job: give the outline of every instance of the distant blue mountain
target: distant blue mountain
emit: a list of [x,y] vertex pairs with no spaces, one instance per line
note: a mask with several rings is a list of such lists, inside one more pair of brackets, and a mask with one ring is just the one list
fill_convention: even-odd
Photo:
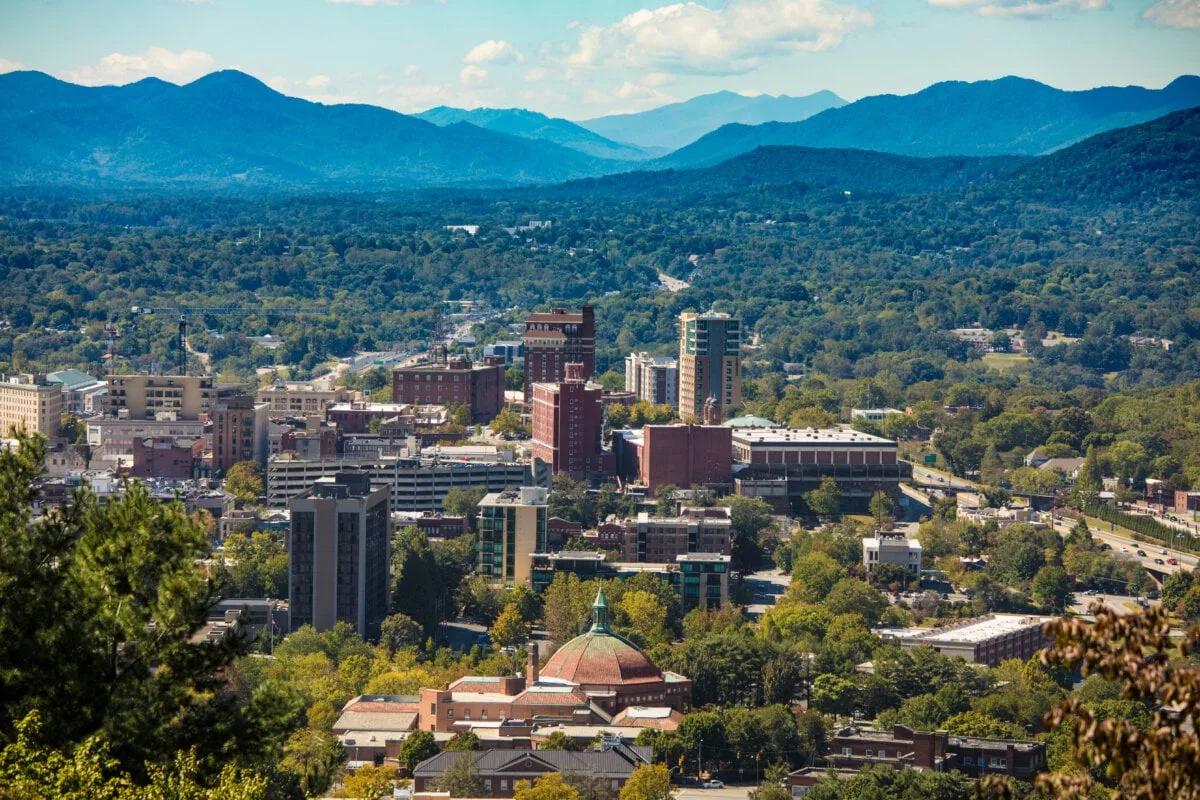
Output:
[[0,74],[0,184],[127,185],[276,188],[329,187],[381,188],[430,185],[507,185],[557,181],[614,171],[622,165],[548,142],[510,136],[463,123],[442,126],[371,105],[325,105],[282,95],[256,79],[237,71],[222,71],[180,87],[154,78],[119,87],[80,87],[34,71]]
[[437,106],[414,116],[441,126],[464,122],[486,129],[519,137],[552,142],[598,158],[622,160],[639,160],[648,158],[652,155],[637,147],[608,139],[565,119],[553,118],[538,112],[516,108],[501,109],[491,108],[462,109],[445,106]]
[[964,155],[1035,155],[1051,152],[1097,133],[1150,120],[1181,109],[1200,105],[1200,77],[1183,75],[1159,91],[1138,87],[1106,87],[1082,91],[1063,91],[1032,80],[1014,77],[988,81],[938,83],[912,95],[875,95],[794,123],[772,122],[760,125],[727,125],[653,163],[656,168],[685,168],[712,165],[769,144],[827,148],[853,148],[917,156]]
[[769,95],[747,96],[729,91],[721,91],[637,113],[606,116],[582,121],[580,125],[600,135],[616,141],[627,142],[645,149],[657,149],[660,154],[681,147],[726,124],[739,123],[752,125],[771,121],[790,122],[802,120],[827,109],[845,105],[846,101],[829,91],[822,91],[806,96]]

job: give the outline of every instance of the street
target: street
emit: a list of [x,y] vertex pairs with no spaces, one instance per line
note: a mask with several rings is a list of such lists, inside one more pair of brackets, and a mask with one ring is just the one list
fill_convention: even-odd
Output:
[[675,791],[676,800],[745,800],[751,791],[758,787],[754,784],[748,785],[732,786],[728,785],[720,789],[706,789],[694,786],[684,787],[678,787]]

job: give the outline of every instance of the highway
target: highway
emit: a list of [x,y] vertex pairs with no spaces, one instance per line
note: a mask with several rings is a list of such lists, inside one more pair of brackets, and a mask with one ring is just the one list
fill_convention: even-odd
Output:
[[[1171,574],[1182,568],[1194,570],[1198,562],[1197,556],[1156,543],[1139,541],[1104,528],[1089,524],[1093,538],[1110,546],[1115,554],[1122,554],[1139,561],[1146,569],[1165,574]],[[1061,534],[1066,535],[1074,524],[1072,520],[1055,517],[1054,528]],[[1174,565],[1166,562],[1173,558],[1179,563]],[[1138,550],[1145,552],[1145,556],[1138,556]],[[1156,559],[1163,559],[1163,564],[1156,563]]]

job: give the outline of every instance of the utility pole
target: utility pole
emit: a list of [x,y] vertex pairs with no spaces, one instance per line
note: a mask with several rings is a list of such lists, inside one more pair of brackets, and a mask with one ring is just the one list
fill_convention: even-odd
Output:
[[702,777],[703,770],[702,763],[702,737],[698,739],[698,770],[697,775],[698,779]]

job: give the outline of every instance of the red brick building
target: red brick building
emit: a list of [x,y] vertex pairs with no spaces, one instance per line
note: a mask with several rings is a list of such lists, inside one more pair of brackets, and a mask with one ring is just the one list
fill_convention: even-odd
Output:
[[533,384],[540,382],[557,383],[566,378],[566,364],[571,363],[583,364],[583,377],[590,377],[596,373],[594,312],[591,305],[583,305],[579,312],[556,309],[550,312],[533,313],[526,318],[524,339],[525,355],[524,391],[526,404],[532,401]]
[[533,388],[533,420],[532,455],[549,464],[554,474],[564,473],[575,480],[585,480],[602,469],[601,443],[603,412],[601,387],[585,380],[585,365],[577,363],[565,364],[566,376],[561,383],[534,383]]
[[195,476],[195,465],[202,457],[204,449],[204,438],[194,438],[163,436],[135,437],[133,441],[133,463],[129,473],[131,477],[146,478],[188,479]]
[[730,484],[732,469],[732,429],[727,427],[704,425],[648,425],[643,428],[643,441],[639,462],[639,483],[646,486],[652,494],[661,486],[670,485],[683,487]]
[[474,364],[465,357],[455,356],[448,359],[393,369],[392,397],[394,403],[450,405],[460,405],[468,408],[473,423],[484,423],[491,421],[503,407],[505,383],[505,366],[503,357],[487,357],[482,364]]
[[827,760],[835,767],[845,769],[862,769],[883,763],[896,767],[942,771],[957,770],[974,777],[990,774],[1002,774],[1026,780],[1046,769],[1045,744],[1041,742],[952,735],[944,731],[924,732],[898,724],[888,731],[851,727],[839,729],[832,740]]

